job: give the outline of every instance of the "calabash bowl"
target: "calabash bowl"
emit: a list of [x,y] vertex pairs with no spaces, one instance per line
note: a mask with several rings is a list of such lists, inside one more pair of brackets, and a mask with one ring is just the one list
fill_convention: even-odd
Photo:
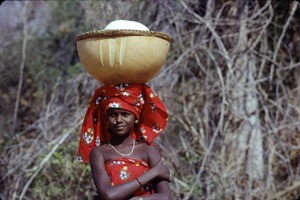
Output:
[[77,36],[77,48],[80,60],[83,66],[90,75],[100,82],[107,84],[132,83],[140,84],[145,83],[152,79],[161,69],[166,59],[172,39],[169,35],[160,32],[136,30],[100,30],[98,31],[91,31]]

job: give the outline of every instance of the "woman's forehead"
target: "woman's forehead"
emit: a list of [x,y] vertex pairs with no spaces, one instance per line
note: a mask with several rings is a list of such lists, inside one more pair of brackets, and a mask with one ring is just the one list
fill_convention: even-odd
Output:
[[107,111],[107,113],[126,113],[135,114],[131,112],[131,111],[119,108],[109,108]]

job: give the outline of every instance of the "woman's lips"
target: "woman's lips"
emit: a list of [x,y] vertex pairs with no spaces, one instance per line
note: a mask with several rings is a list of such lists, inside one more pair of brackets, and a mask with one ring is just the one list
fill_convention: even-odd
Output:
[[125,127],[126,126],[115,126],[116,129],[121,129]]

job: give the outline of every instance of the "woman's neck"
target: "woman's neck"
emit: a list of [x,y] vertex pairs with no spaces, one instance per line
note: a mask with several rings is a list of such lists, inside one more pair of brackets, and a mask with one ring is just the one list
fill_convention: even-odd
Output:
[[115,145],[127,146],[128,144],[128,146],[132,145],[132,138],[130,132],[127,134],[122,136],[118,135],[117,136],[112,133],[111,134],[110,144]]

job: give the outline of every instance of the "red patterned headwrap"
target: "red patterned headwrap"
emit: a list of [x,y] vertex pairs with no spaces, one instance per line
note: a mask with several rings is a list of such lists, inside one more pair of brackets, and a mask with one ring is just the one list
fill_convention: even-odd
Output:
[[91,100],[85,116],[80,135],[80,140],[77,155],[77,161],[82,162],[89,162],[89,155],[92,148],[106,143],[109,141],[109,136],[105,119],[106,112],[110,108],[118,108],[130,111],[135,114],[135,116],[138,120],[137,128],[132,135],[133,139],[150,143],[165,129],[168,119],[167,109],[163,103],[157,95],[150,87],[145,84],[119,84],[117,85],[105,85],[96,90]]

